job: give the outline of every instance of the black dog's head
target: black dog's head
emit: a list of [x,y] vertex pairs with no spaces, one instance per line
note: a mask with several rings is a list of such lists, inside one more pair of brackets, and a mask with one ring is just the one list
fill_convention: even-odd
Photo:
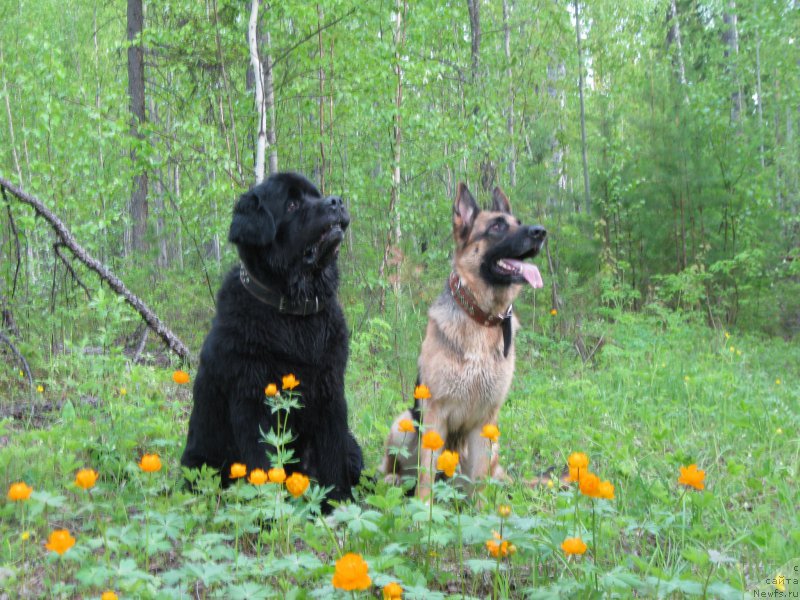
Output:
[[303,176],[293,173],[280,173],[273,175],[241,196],[235,206],[228,240],[236,245],[241,259],[250,273],[265,284],[295,299],[329,296],[335,292],[338,277],[336,259],[350,218],[341,198],[336,196],[323,197],[315,186]]
[[477,275],[489,286],[506,286],[527,282],[537,288],[543,285],[540,273],[535,265],[522,261],[537,256],[546,237],[546,230],[540,225],[524,225],[512,213],[510,202],[499,187],[494,189],[490,210],[482,211],[465,185],[460,182],[454,204],[453,228],[456,245],[456,265],[462,274],[471,272]]

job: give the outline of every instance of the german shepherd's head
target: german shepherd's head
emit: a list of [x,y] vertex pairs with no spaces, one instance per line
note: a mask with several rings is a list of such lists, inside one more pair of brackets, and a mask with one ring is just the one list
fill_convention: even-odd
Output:
[[475,294],[491,305],[503,309],[519,293],[521,284],[528,282],[534,289],[543,287],[542,277],[535,265],[522,261],[534,257],[539,253],[546,236],[546,231],[541,225],[524,225],[512,213],[510,201],[498,186],[493,191],[491,209],[482,211],[464,183],[459,183],[453,209],[453,230],[456,247],[454,263],[456,272]]

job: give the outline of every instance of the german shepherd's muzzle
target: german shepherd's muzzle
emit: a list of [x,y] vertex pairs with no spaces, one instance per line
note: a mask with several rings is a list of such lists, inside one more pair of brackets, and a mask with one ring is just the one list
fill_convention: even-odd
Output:
[[[506,477],[498,463],[497,446],[481,436],[482,426],[497,423],[498,413],[506,398],[513,376],[515,356],[512,339],[519,324],[512,311],[512,303],[526,282],[536,289],[544,286],[538,267],[523,261],[537,256],[546,237],[546,230],[539,225],[526,226],[513,216],[508,198],[498,187],[494,189],[491,209],[483,212],[464,184],[459,184],[453,210],[453,230],[456,247],[452,271],[445,289],[430,308],[427,329],[418,361],[418,382],[427,385],[431,393],[430,399],[419,402],[399,416],[392,425],[380,470],[390,482],[399,483],[404,476],[417,478],[417,464],[421,465],[419,496],[425,497],[431,491],[431,474],[425,470],[437,453],[425,450],[418,456],[420,424],[422,431],[436,430],[445,442],[445,449],[459,452],[461,473],[473,482],[490,474],[496,478]],[[398,426],[402,419],[413,419],[417,427],[413,433],[402,433]]]

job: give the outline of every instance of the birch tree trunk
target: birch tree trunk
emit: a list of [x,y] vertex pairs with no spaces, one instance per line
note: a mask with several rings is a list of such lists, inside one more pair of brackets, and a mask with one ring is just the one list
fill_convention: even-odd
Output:
[[723,15],[723,20],[725,27],[723,31],[723,39],[725,46],[724,56],[726,60],[725,71],[729,74],[733,90],[731,93],[731,123],[739,123],[742,110],[742,94],[739,86],[736,66],[736,62],[738,54],[738,21],[736,13],[736,5],[735,0],[728,0],[726,9]]
[[510,155],[508,168],[510,184],[511,189],[516,186],[516,148],[514,136],[515,122],[515,98],[513,76],[511,61],[510,42],[509,9],[509,4],[508,0],[503,0],[502,8],[503,12],[504,46],[504,51],[507,64],[506,74],[508,85],[509,102],[507,120],[507,128],[510,146],[509,151]]
[[267,136],[266,131],[266,111],[261,60],[259,56],[257,42],[257,29],[260,0],[252,0],[248,29],[248,37],[250,60],[254,75],[255,83],[255,102],[258,118],[258,124],[255,150],[254,167],[255,184],[259,183],[264,179]]

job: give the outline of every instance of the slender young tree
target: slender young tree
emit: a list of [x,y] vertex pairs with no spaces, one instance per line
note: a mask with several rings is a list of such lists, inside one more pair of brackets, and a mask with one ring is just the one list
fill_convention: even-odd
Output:
[[591,212],[591,199],[587,151],[587,141],[585,117],[584,85],[583,66],[583,61],[581,41],[580,19],[581,19],[578,0],[574,0],[574,13],[576,25],[576,40],[578,59],[579,89],[580,111],[581,140],[582,160],[584,188],[584,203],[585,211],[588,216]]

